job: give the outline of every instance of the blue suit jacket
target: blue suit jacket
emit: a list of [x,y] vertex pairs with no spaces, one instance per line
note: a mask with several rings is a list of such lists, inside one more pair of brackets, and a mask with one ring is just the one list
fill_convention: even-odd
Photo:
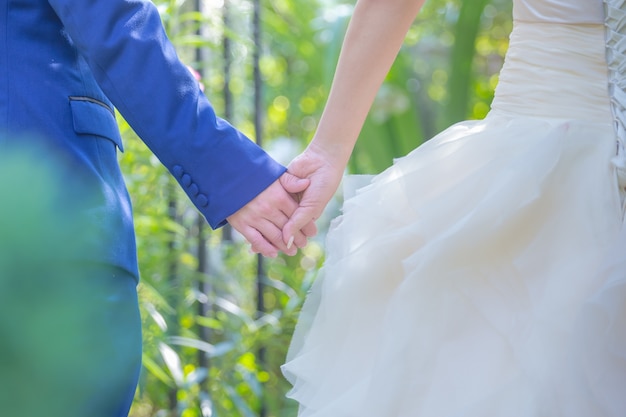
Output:
[[28,140],[33,137],[43,138],[49,147],[61,153],[68,169],[63,178],[68,187],[88,189],[95,197],[88,202],[79,202],[81,216],[88,218],[96,232],[84,256],[96,261],[110,263],[136,272],[134,235],[129,198],[117,163],[116,151],[123,148],[112,108],[116,107],[135,131],[179,182],[191,200],[214,228],[225,223],[225,218],[239,209],[279,177],[285,170],[242,134],[216,115],[210,103],[199,90],[197,82],[178,58],[166,36],[157,9],[147,0],[0,0],[0,144]]

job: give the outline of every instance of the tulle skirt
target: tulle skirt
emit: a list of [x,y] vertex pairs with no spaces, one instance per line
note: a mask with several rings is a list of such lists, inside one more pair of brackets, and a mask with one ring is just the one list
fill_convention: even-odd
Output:
[[560,417],[626,416],[626,233],[623,229],[623,194],[615,159],[617,142],[607,106],[594,108],[597,118],[538,117],[511,110],[499,99],[486,120],[463,122],[453,126],[400,160],[345,202],[342,216],[334,221],[327,239],[327,260],[303,308],[284,371],[294,388],[289,395],[300,403],[300,417]]

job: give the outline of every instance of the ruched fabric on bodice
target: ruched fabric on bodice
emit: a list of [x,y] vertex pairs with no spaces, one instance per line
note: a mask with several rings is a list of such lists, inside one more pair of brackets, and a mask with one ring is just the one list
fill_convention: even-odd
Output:
[[565,23],[592,24],[601,24],[604,20],[604,15],[602,5],[602,0],[515,0],[513,6],[513,16],[515,20],[537,22]]
[[492,106],[493,113],[518,114],[537,117],[566,119],[570,118],[605,123],[609,117],[613,121],[616,137],[616,154],[613,159],[623,196],[626,186],[626,79],[626,0],[519,0],[513,3],[514,28],[511,34],[509,47]]
[[550,118],[575,119],[594,121],[605,123],[611,118],[610,103],[607,85],[607,70],[604,41],[605,33],[603,24],[581,25],[550,23],[536,23],[516,21],[510,39],[510,44],[492,106],[492,112]]

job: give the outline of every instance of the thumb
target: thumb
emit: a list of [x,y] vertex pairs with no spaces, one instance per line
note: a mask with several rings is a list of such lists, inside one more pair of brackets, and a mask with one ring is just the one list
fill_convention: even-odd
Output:
[[288,193],[295,194],[302,192],[310,185],[310,179],[303,179],[292,174],[286,171],[279,179],[282,186]]
[[282,230],[284,243],[288,245],[293,241],[293,238],[297,232],[301,230],[310,223],[315,220],[314,211],[313,207],[305,207],[299,206],[294,212],[290,218],[285,224]]

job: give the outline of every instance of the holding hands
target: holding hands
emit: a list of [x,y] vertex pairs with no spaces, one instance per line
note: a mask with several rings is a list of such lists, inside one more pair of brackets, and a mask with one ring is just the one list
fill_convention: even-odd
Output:
[[307,238],[312,237],[318,232],[314,222],[318,219],[340,183],[343,171],[343,164],[334,164],[325,152],[312,144],[290,163],[287,172],[254,199],[228,218],[229,223],[247,239],[253,252],[269,257],[276,257],[280,251],[290,256],[296,255],[298,249],[307,245]]
[[316,132],[313,139],[306,150],[292,161],[288,168],[289,173],[282,176],[279,185],[274,184],[228,220],[251,242],[253,250],[268,256],[276,256],[280,249],[291,256],[300,248],[306,244],[306,238],[314,235],[316,231],[314,221],[318,218],[336,190],[374,98],[401,46],[406,34],[423,3],[423,0],[358,0],[343,43],[331,90]]
[[317,232],[315,224],[311,221],[307,222],[293,234],[293,245],[287,245],[283,240],[283,228],[298,207],[297,198],[298,194],[304,191],[310,184],[309,180],[299,178],[287,172],[252,200],[227,219],[231,226],[244,236],[251,245],[251,251],[270,257],[277,257],[279,250],[290,256],[297,254],[297,249],[306,246],[307,238],[314,236]]
[[335,163],[323,148],[318,147],[313,143],[289,164],[288,171],[298,177],[309,181],[309,186],[298,194],[299,204],[284,226],[282,232],[284,241],[289,246],[307,226],[318,219],[340,184],[344,167],[343,163]]

